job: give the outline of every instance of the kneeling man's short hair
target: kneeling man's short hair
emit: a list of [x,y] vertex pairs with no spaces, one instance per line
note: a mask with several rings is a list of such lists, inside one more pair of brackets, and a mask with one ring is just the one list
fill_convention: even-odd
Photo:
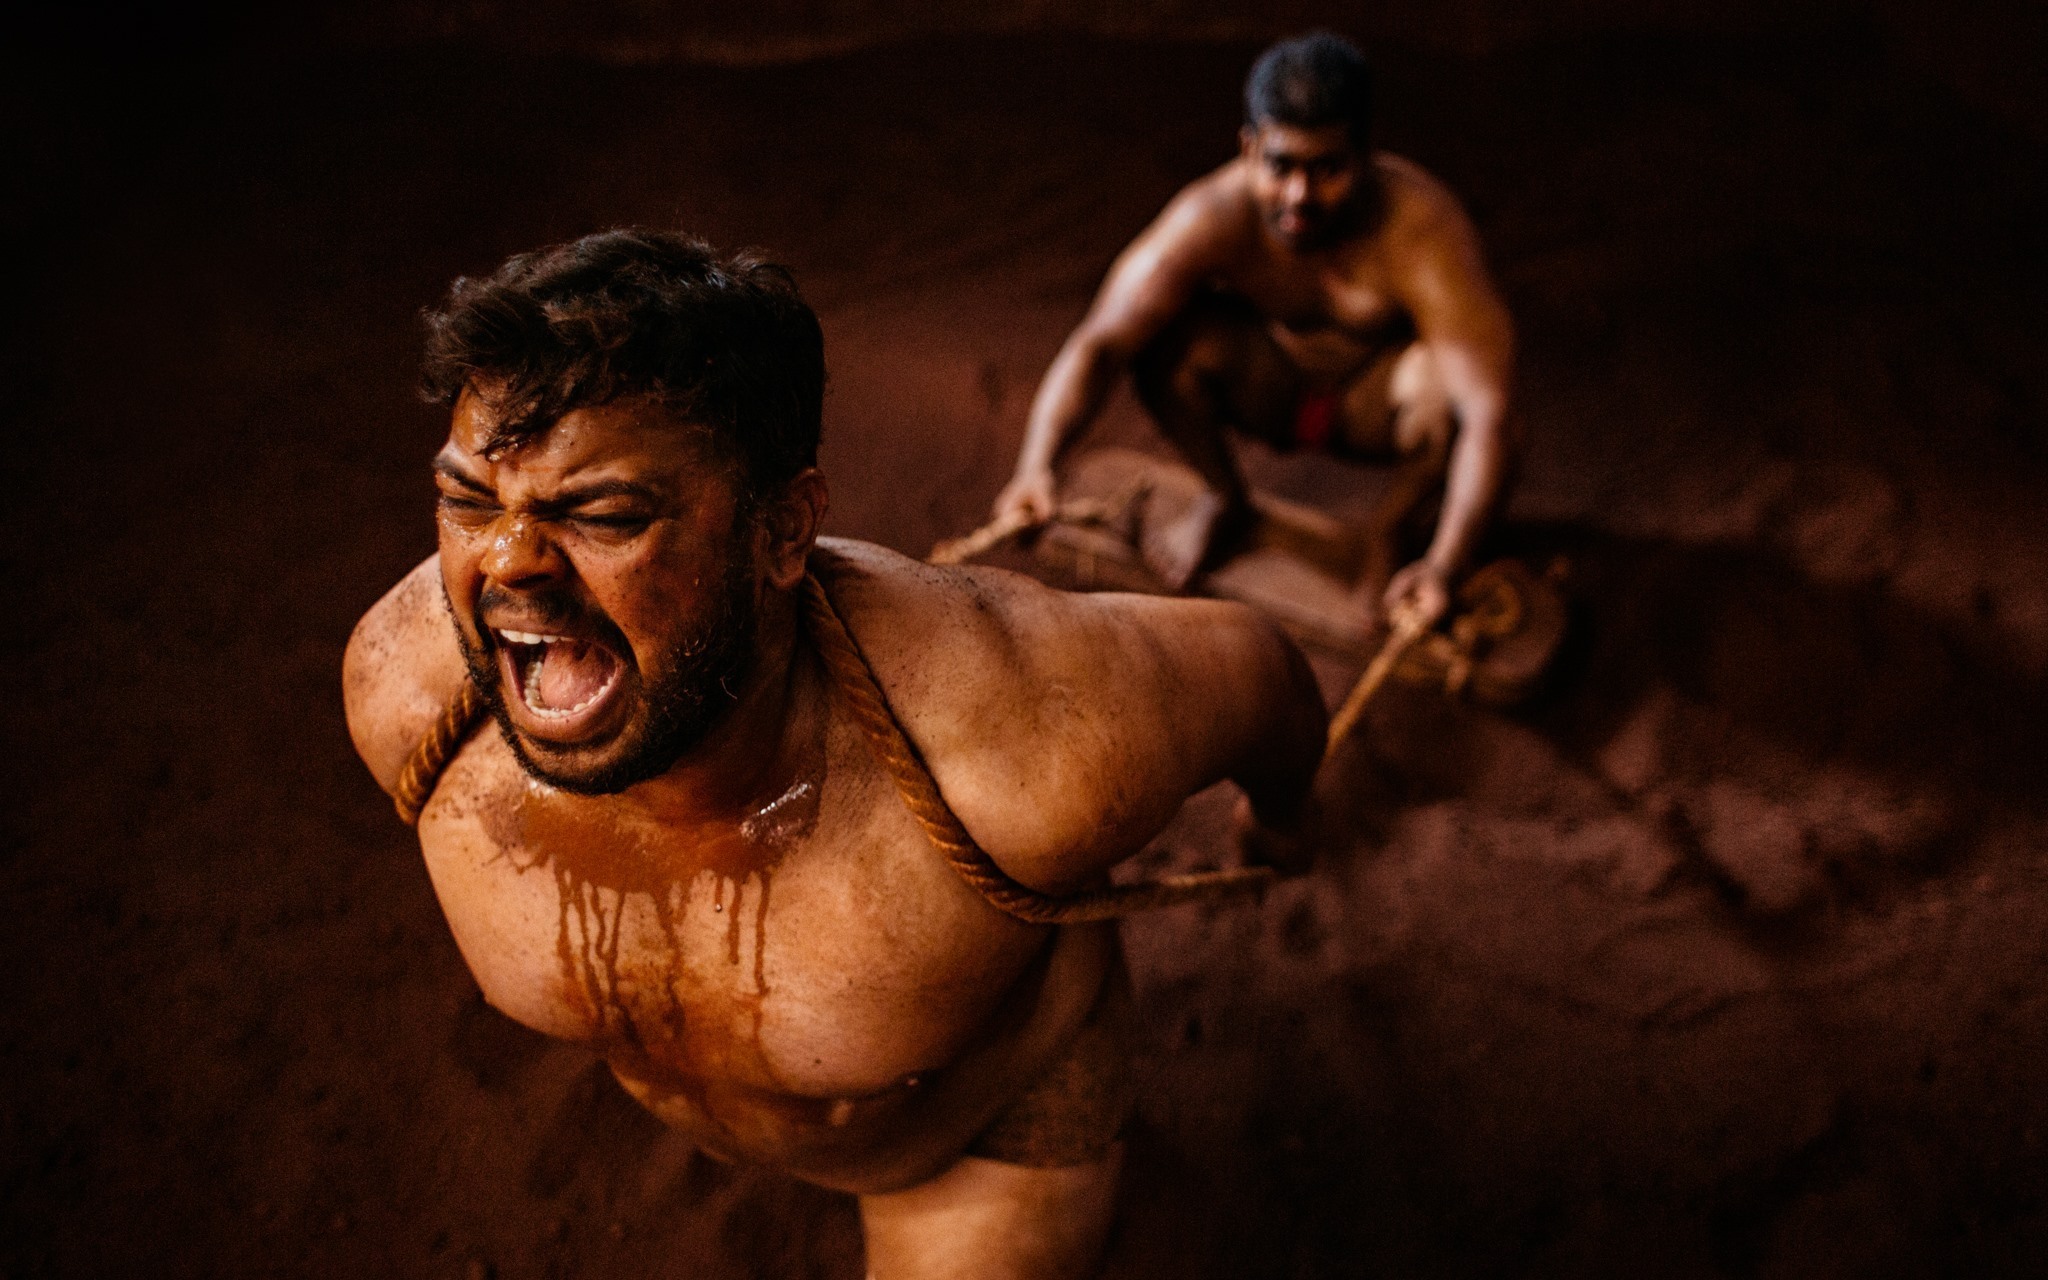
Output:
[[1370,145],[1372,102],[1372,72],[1357,47],[1329,31],[1318,31],[1276,43],[1261,55],[1250,72],[1245,89],[1246,123],[1254,128],[1267,121],[1300,128],[1316,128],[1341,124],[1349,128],[1354,147],[1362,151]]

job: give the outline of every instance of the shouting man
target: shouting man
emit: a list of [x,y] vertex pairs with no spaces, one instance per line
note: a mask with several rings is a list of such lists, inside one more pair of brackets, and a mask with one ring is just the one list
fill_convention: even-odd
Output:
[[[1016,474],[996,502],[996,517],[1037,523],[1055,511],[1053,465],[1064,447],[1093,420],[1122,371],[1131,371],[1136,392],[1167,438],[1208,481],[1211,501],[1153,542],[1154,567],[1175,587],[1234,549],[1250,522],[1249,494],[1225,433],[1231,427],[1282,450],[1319,449],[1349,460],[1401,460],[1395,483],[1371,525],[1361,607],[1401,607],[1434,622],[1502,493],[1510,462],[1506,415],[1513,342],[1510,320],[1488,277],[1473,227],[1450,192],[1414,164],[1370,148],[1370,74],[1358,50],[1332,34],[1319,33],[1275,45],[1258,59],[1245,86],[1246,116],[1238,158],[1184,189],[1116,261],[1089,312],[1051,364],[1034,401]],[[1394,574],[1401,525],[1442,484],[1441,515],[1425,555]]]
[[[1243,608],[1215,602],[1061,594],[1000,570],[935,570],[865,543],[816,539],[828,492],[816,462],[824,370],[819,325],[783,270],[676,235],[626,230],[511,259],[489,280],[461,280],[431,321],[424,387],[453,417],[437,459],[439,549],[371,609],[350,641],[344,676],[349,723],[362,758],[412,819],[456,943],[491,1004],[532,1028],[594,1047],[633,1096],[718,1158],[766,1163],[859,1197],[871,1273],[881,1279],[1086,1275],[1107,1229],[1128,1106],[1128,987],[1113,926],[1065,906],[1104,899],[1107,871],[1154,836],[1190,792],[1227,777],[1245,790],[1254,834],[1285,847],[1301,818],[1322,741],[1323,709],[1305,663],[1283,638]],[[496,732],[468,733],[486,712]]]

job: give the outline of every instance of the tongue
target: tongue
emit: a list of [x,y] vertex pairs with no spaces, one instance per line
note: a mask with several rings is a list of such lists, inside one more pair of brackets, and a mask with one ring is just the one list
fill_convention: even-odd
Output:
[[597,694],[612,677],[618,660],[605,649],[595,645],[570,641],[545,645],[537,687],[540,705],[549,710],[569,710],[579,706]]

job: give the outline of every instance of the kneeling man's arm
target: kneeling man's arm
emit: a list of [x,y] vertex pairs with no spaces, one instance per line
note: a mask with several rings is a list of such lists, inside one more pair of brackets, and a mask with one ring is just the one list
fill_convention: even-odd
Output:
[[1204,279],[1218,269],[1224,257],[1214,209],[1215,197],[1199,185],[1178,197],[1115,261],[1083,321],[1069,336],[1047,370],[1032,403],[1014,478],[996,502],[997,515],[1023,514],[1036,521],[1053,515],[1053,468],[1062,451],[1095,419],[1115,384],[1142,348],[1184,308]]
[[1476,232],[1447,196],[1447,207],[1410,238],[1401,255],[1400,286],[1416,322],[1419,339],[1429,347],[1459,425],[1449,464],[1439,526],[1426,558],[1447,576],[1463,571],[1485,524],[1498,508],[1516,444],[1508,407],[1514,357],[1513,324],[1483,262]]

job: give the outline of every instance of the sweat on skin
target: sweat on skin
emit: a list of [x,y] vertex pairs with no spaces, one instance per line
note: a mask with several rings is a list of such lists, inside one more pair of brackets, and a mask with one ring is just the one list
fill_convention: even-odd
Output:
[[[1083,1275],[1105,1231],[1120,1156],[1045,1170],[962,1154],[980,1128],[1054,1061],[1120,967],[1112,925],[1030,926],[992,909],[936,855],[836,698],[794,607],[828,498],[815,467],[751,496],[697,427],[648,394],[573,409],[516,448],[494,450],[490,398],[462,395],[438,461],[440,549],[371,609],[352,640],[344,675],[351,729],[364,760],[387,790],[440,707],[473,675],[493,704],[500,732],[473,736],[450,764],[418,824],[429,873],[458,945],[489,1001],[518,1021],[597,1049],[632,1095],[719,1157],[767,1164],[858,1196],[877,1275]],[[1017,881],[1053,893],[1088,885],[1158,832],[1189,793],[1233,777],[1270,828],[1297,824],[1320,750],[1323,707],[1300,654],[1249,610],[1220,602],[1064,594],[997,570],[936,570],[867,544],[832,541],[834,601],[945,797],[976,840]]]

